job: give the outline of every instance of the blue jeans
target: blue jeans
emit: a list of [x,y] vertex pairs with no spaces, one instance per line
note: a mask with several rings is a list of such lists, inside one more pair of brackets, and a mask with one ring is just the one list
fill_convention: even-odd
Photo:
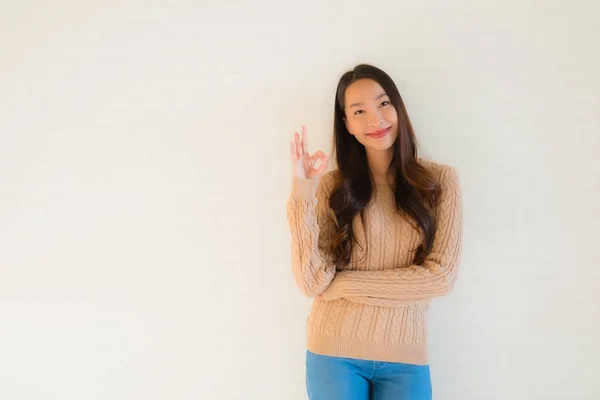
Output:
[[320,355],[307,351],[306,358],[306,383],[309,400],[432,400],[432,390],[429,366],[353,359]]

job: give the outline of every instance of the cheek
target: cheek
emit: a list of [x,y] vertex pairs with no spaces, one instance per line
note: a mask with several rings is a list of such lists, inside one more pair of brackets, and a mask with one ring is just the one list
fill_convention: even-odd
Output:
[[385,118],[386,120],[394,124],[396,124],[398,120],[397,113],[394,107],[389,107],[386,109]]
[[359,133],[363,131],[363,125],[360,119],[354,118],[350,118],[348,121],[349,131],[353,134]]

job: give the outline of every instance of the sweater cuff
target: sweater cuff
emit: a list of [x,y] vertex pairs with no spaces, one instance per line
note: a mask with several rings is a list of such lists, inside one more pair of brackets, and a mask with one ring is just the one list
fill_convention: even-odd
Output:
[[344,297],[348,297],[346,281],[344,279],[344,271],[337,271],[335,277],[327,288],[322,295],[322,300],[329,301],[338,299]]
[[317,180],[305,178],[299,178],[294,176],[292,179],[292,188],[291,193],[293,197],[299,199],[307,201],[312,201],[316,200],[316,193],[318,185],[321,180]]

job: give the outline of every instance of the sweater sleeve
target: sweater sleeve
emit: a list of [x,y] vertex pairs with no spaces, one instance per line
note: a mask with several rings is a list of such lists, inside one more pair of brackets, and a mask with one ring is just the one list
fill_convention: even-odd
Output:
[[335,228],[335,220],[328,203],[329,195],[332,189],[331,173],[327,173],[319,180],[303,179],[292,177],[292,189],[287,204],[287,215],[291,236],[291,263],[294,279],[303,294],[309,297],[313,297],[322,294],[332,281],[336,273],[336,268],[328,254],[325,247],[325,240],[330,237]]
[[323,300],[328,300],[345,297],[349,299],[356,298],[356,302],[377,304],[379,300],[386,305],[391,299],[396,306],[418,302],[445,295],[451,291],[457,278],[462,246],[462,208],[459,179],[454,167],[444,166],[440,175],[441,193],[436,212],[436,231],[431,252],[426,258],[422,265],[412,265],[406,268],[402,268],[376,271],[339,271],[331,284],[323,295]]

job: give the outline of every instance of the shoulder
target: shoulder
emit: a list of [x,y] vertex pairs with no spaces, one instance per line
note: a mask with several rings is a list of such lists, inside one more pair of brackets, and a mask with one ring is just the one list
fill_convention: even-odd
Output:
[[418,158],[418,162],[435,176],[441,186],[443,187],[449,184],[451,185],[456,184],[457,186],[459,182],[458,171],[454,166],[422,158]]

